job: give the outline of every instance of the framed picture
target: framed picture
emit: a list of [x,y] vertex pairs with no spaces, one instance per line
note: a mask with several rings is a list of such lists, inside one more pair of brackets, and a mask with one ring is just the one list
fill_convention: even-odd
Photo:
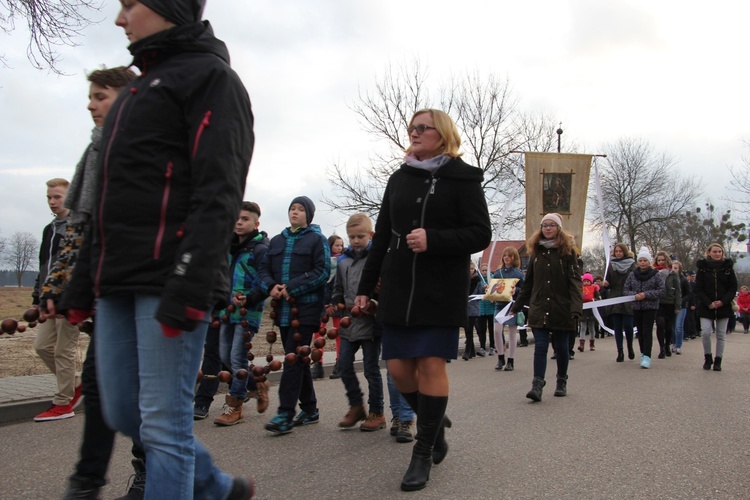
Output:
[[546,213],[555,212],[563,214],[570,214],[571,191],[572,183],[572,173],[543,173],[543,211]]

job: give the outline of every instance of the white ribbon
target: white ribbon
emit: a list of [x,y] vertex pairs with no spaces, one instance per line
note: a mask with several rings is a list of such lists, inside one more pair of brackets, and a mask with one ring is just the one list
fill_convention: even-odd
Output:
[[592,309],[593,314],[601,328],[609,333],[614,333],[614,331],[605,325],[598,308],[623,303],[632,302],[636,299],[632,294],[627,296],[624,296],[601,300],[597,301],[587,302],[583,304],[583,310]]
[[[492,260],[499,235],[499,230],[504,221],[506,213],[508,210],[510,205],[515,199],[520,183],[518,182],[514,182],[513,188],[503,207],[499,217],[498,222],[494,229],[493,240],[488,258],[487,283],[491,279],[493,272],[491,268]],[[515,179],[517,180],[519,176],[522,163],[519,162],[516,172]],[[492,199],[499,191],[496,187],[495,194]]]

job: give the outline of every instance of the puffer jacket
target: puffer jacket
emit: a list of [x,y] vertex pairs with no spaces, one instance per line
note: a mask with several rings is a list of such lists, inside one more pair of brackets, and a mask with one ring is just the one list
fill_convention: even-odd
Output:
[[207,311],[226,299],[229,288],[228,252],[233,229],[242,200],[254,144],[253,119],[248,95],[237,74],[231,69],[226,44],[215,38],[208,22],[204,21],[164,30],[133,43],[129,48],[142,74],[118,96],[107,116],[102,139],[103,149],[98,158],[99,177],[91,233],[87,235],[63,302],[69,299],[68,306],[91,310],[94,296],[127,293],[160,295],[160,303],[156,317],[161,323],[186,330],[194,328],[196,312]]
[[514,314],[522,311],[523,306],[528,305],[527,324],[533,328],[543,328],[551,330],[571,331],[576,329],[576,324],[582,313],[582,281],[575,254],[561,255],[556,247],[548,249],[538,245],[528,266],[525,281],[511,309]]
[[649,268],[644,271],[637,267],[628,277],[625,283],[623,291],[623,295],[635,295],[642,292],[645,293],[645,299],[632,302],[632,308],[635,311],[650,310],[658,310],[659,306],[659,300],[665,293],[665,287],[663,279],[657,270],[653,268]]
[[739,314],[750,314],[750,293],[746,292],[740,292],[737,296],[737,302],[739,309]]
[[259,270],[260,286],[267,295],[276,284],[285,284],[287,293],[295,299],[294,306],[287,300],[278,300],[275,309],[276,315],[275,324],[285,327],[291,325],[292,317],[291,312],[292,306],[298,310],[297,318],[302,325],[319,325],[322,317],[327,283],[330,273],[330,247],[318,224],[312,224],[295,232],[286,227],[282,233],[271,239],[266,256],[261,263]]
[[[347,305],[345,316],[351,316],[350,311],[355,299],[362,272],[366,262],[371,244],[367,248],[357,252],[352,247],[347,248],[338,260],[336,277],[332,299],[333,304],[343,303]],[[380,332],[375,330],[375,317],[370,314],[364,314],[357,317],[351,317],[351,325],[346,328],[339,326],[339,333],[342,338],[352,341],[371,340]]]
[[[722,261],[715,261],[703,258],[696,261],[697,268],[695,293],[699,317],[715,319],[730,318],[734,313],[732,306],[732,301],[735,297],[738,286],[737,279],[733,267],[733,260],[726,258]],[[709,309],[709,303],[718,300],[722,301],[723,305],[718,309]]]
[[[371,296],[380,277],[381,285],[378,319],[385,324],[404,326],[446,326],[465,327],[467,320],[467,292],[469,288],[469,268],[471,254],[485,249],[490,242],[492,230],[482,187],[483,174],[481,169],[467,165],[459,158],[453,158],[433,173],[404,164],[389,179],[383,198],[370,253],[362,275],[358,295]],[[415,254],[408,246],[406,238],[416,228],[422,228],[426,231],[427,251]]]
[[231,285],[231,292],[227,300],[230,304],[234,295],[238,293],[246,296],[245,308],[247,312],[245,316],[240,315],[241,308],[237,308],[231,313],[225,310],[221,311],[220,316],[227,315],[231,324],[238,324],[245,318],[248,322],[248,326],[257,331],[260,326],[265,300],[267,294],[262,291],[258,274],[258,267],[265,257],[269,245],[269,241],[265,232],[256,231],[252,232],[241,244],[236,234],[232,242],[230,255]]

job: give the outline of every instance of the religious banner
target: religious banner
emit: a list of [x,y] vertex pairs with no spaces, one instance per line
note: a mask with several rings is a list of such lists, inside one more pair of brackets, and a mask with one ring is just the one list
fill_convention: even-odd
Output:
[[526,238],[528,239],[539,227],[540,220],[545,213],[558,212],[562,217],[564,229],[575,237],[576,246],[582,249],[584,220],[592,156],[587,154],[549,153],[525,152],[526,204]]

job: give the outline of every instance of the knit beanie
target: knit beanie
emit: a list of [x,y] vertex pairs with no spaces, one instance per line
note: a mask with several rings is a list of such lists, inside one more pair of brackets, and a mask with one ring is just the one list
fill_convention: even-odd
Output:
[[586,281],[587,280],[592,283],[594,282],[593,276],[589,273],[585,273],[582,277],[582,281]]
[[551,220],[555,222],[562,231],[563,228],[562,219],[559,213],[548,213],[542,218],[542,222],[545,220]]
[[298,196],[291,201],[289,208],[294,204],[298,203],[304,207],[306,214],[306,219],[308,226],[312,221],[314,216],[315,210],[315,206],[312,200],[305,196]]
[[650,262],[652,261],[652,257],[650,252],[647,247],[643,246],[644,247],[641,247],[637,255],[637,259],[645,258],[646,259]]
[[193,23],[201,20],[203,11],[205,4],[205,0],[140,0],[140,2],[169,21],[179,26]]

